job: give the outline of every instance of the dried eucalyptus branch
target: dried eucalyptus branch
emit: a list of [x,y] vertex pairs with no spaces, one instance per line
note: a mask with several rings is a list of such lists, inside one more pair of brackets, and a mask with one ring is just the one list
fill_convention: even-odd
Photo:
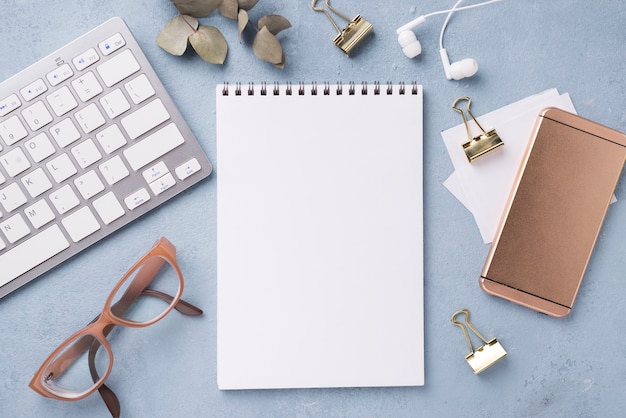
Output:
[[228,50],[228,43],[218,28],[200,24],[196,18],[206,17],[218,9],[222,16],[233,20],[237,20],[239,41],[243,32],[248,25],[254,27],[256,31],[252,45],[253,52],[261,60],[269,62],[279,68],[284,68],[285,58],[280,42],[276,36],[279,32],[292,26],[290,22],[281,15],[268,15],[260,18],[256,26],[250,22],[248,11],[257,4],[259,0],[170,0],[178,10],[179,15],[170,20],[156,38],[157,44],[170,54],[180,56],[185,52],[189,43],[201,58],[210,63],[217,64],[223,64],[226,58]]

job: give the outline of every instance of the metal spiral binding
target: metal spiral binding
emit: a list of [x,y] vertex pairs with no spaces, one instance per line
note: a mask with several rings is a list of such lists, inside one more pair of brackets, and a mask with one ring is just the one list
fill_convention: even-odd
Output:
[[[334,95],[343,95],[346,89],[348,95],[352,96],[357,94],[357,88],[363,96],[372,93],[375,95],[391,95],[396,94],[403,95],[408,94],[415,95],[419,94],[419,88],[417,82],[412,82],[408,87],[405,82],[400,82],[395,85],[390,81],[385,82],[386,86],[381,85],[380,80],[370,83],[362,80],[360,88],[357,85],[353,80],[346,84],[339,82],[335,85]],[[300,96],[309,95],[316,96],[319,94],[326,96],[332,95],[332,86],[327,80],[321,85],[316,82],[308,84],[304,82],[299,82],[297,88],[293,87],[291,82],[284,83],[274,82],[271,88],[271,95],[276,96],[283,94],[290,96],[296,94]],[[241,82],[236,82],[232,88],[228,82],[224,82],[221,92],[222,96],[228,96],[233,91],[235,96],[240,96],[244,94],[251,96],[258,94],[262,96],[267,96],[269,92],[267,82],[261,82],[260,86],[255,86],[255,82],[249,82],[245,90]],[[281,86],[284,86],[284,90],[281,90]]]

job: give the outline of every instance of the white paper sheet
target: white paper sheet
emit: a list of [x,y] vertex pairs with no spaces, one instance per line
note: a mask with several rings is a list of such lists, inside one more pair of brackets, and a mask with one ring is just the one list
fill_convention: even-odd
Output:
[[[556,89],[551,89],[476,118],[486,131],[494,127],[504,143],[503,148],[470,164],[467,160],[462,145],[467,139],[465,127],[462,123],[441,133],[455,170],[444,184],[472,213],[485,243],[491,242],[529,140],[536,119],[541,110],[547,107],[557,107],[575,114],[574,107],[568,94],[559,95]],[[470,127],[477,135],[480,131],[470,120]]]
[[219,389],[389,386],[411,386],[424,384],[423,296],[422,107],[421,85],[416,94],[383,93],[362,95],[360,87],[353,95],[268,94],[221,96],[222,85],[217,87],[217,185],[218,195],[217,251],[218,255],[217,294],[217,359]]

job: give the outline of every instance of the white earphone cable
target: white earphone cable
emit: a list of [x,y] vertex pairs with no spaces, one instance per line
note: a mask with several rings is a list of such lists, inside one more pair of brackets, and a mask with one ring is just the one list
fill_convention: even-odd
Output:
[[440,49],[443,49],[443,38],[445,30],[450,19],[453,13],[456,11],[466,10],[483,6],[493,3],[503,1],[501,0],[491,0],[476,4],[460,7],[457,6],[464,0],[458,0],[456,4],[450,9],[441,11],[433,12],[423,16],[424,18],[439,14],[448,13],[441,30],[440,35],[440,39],[439,43],[440,45]]
[[440,49],[443,49],[443,38],[445,30],[450,19],[452,15],[462,1],[463,0],[458,0],[452,8],[448,10],[448,13],[444,22],[441,29],[439,40],[439,45]]
[[[424,17],[427,18],[435,15],[447,13],[454,11],[459,11],[466,10],[479,7],[496,2],[502,1],[504,0],[489,0],[484,2],[465,6],[461,7],[454,7],[450,9],[437,11],[426,14]],[[459,3],[461,2],[457,2],[457,4]]]

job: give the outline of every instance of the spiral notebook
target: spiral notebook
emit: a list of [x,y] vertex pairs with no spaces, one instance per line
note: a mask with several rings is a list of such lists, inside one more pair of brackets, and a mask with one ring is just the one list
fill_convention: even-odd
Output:
[[217,370],[219,389],[309,388],[332,387],[422,386],[424,381],[423,276],[422,85],[410,84],[350,84],[340,85],[321,84],[219,85],[216,90],[217,138]]

